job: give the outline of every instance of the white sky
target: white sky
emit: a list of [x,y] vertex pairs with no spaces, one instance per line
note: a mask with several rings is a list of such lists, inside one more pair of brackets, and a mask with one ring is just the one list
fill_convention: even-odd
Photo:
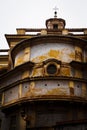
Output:
[[50,18],[54,17],[54,11],[53,9],[56,5],[58,9],[58,17],[62,18],[66,20],[66,27],[71,28],[87,28],[87,0],[0,0],[0,49],[7,49],[8,47],[7,43],[5,39],[4,34],[15,34],[16,32],[16,28],[44,28],[45,26],[45,20]]

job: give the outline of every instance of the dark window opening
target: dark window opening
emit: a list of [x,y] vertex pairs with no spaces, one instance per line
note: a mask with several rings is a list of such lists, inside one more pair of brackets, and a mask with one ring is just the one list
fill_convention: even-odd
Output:
[[12,117],[11,115],[10,126],[10,130],[16,130],[16,116],[14,114]]
[[53,27],[53,29],[58,29],[58,25],[56,24],[54,24]]
[[57,68],[56,65],[52,64],[51,64],[47,66],[47,73],[52,75],[56,73],[57,72]]

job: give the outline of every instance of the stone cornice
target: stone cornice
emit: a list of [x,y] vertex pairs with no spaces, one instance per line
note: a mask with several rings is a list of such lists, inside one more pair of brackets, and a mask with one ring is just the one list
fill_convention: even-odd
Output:
[[28,77],[17,81],[12,83],[12,84],[7,85],[9,86],[4,86],[0,87],[0,92],[2,92],[8,89],[18,85],[25,82],[39,81],[50,80],[62,80],[75,81],[87,83],[87,79],[79,78],[74,77],[62,76],[39,76],[37,77]]
[[47,43],[55,43],[53,44],[58,43],[63,43],[68,44],[66,43],[76,45],[86,48],[84,47],[87,46],[87,41],[79,38],[75,38],[74,36],[70,36],[56,35],[49,35],[41,36],[42,35],[38,36],[24,40],[20,42],[12,49],[11,54],[12,59],[14,59],[15,55],[19,52],[21,51],[19,50],[22,50],[27,47],[33,46],[38,44]]
[[[8,77],[9,76],[10,76],[16,73],[17,72],[19,72],[27,69],[28,67],[29,71],[34,65],[34,63],[29,61],[30,62],[27,62],[18,66],[17,66],[13,69],[4,74],[0,76],[0,80],[2,80]],[[30,67],[30,68],[29,69],[29,67]]]
[[81,62],[75,61],[71,61],[70,65],[75,68],[78,69],[80,69],[87,70],[87,62]]
[[87,99],[81,97],[71,96],[66,95],[68,96],[62,95],[41,95],[43,96],[39,95],[41,96],[26,97],[23,97],[15,101],[5,104],[1,106],[2,111],[4,111],[8,109],[9,107],[12,108],[10,107],[15,107],[23,105],[26,105],[27,102],[27,104],[30,103],[28,104],[33,103],[34,104],[35,102],[35,104],[39,102],[40,103],[53,102],[51,101],[55,102],[59,102],[62,101],[60,102],[74,103],[72,104],[76,103],[83,104],[83,105],[87,104]]

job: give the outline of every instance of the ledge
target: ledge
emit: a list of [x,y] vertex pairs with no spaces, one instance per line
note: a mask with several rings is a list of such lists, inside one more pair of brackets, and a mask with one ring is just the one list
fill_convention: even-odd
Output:
[[74,44],[75,46],[75,44],[79,46],[83,46],[84,47],[87,43],[87,41],[83,39],[74,37],[75,36],[71,36],[67,35],[68,36],[60,35],[56,34],[58,35],[51,34],[53,35],[50,34],[48,35],[41,36],[43,35],[41,35],[37,36],[37,35],[34,37],[27,39],[23,39],[25,40],[21,41],[15,46],[14,47],[11,52],[11,56],[13,60],[14,59],[17,53],[21,51],[19,50],[23,50],[23,47],[28,47],[40,44],[45,43],[55,43],[53,44],[57,43],[61,44],[62,43]]
[[87,62],[83,62],[75,61],[71,61],[70,64],[71,66],[77,69],[83,69],[87,70]]
[[65,76],[43,76],[45,77],[40,76],[38,77],[28,77],[20,80],[16,80],[18,81],[12,83],[7,86],[4,86],[0,87],[0,92],[4,92],[3,91],[13,87],[20,84],[21,83],[35,81],[48,80],[64,80],[75,81],[87,83],[87,79],[78,78]]
[[28,103],[37,103],[40,102],[38,103],[42,102],[40,103],[47,102],[61,102],[59,101],[65,102],[74,103],[78,103],[83,104],[81,105],[87,104],[87,99],[85,98],[73,96],[58,95],[43,95],[41,96],[37,96],[27,97],[23,97],[17,100],[15,100],[6,104],[1,105],[0,109],[1,107],[2,110],[5,109],[6,109],[10,107],[20,106],[20,105]]
[[15,73],[19,71],[26,70],[27,66],[29,69],[29,66],[32,67],[34,66],[34,63],[29,61],[27,62],[26,62],[22,64],[17,66],[11,70],[1,76],[0,77],[1,80],[6,77],[7,79],[7,75],[8,76]]
[[68,126],[72,125],[76,125],[80,124],[80,125],[84,123],[85,125],[87,123],[87,119],[81,119],[79,120],[69,120],[61,122],[57,122],[56,125],[56,127],[62,125],[67,125],[65,126],[70,125]]

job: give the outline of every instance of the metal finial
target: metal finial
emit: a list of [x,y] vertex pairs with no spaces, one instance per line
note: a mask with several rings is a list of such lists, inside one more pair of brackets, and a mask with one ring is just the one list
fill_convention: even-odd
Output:
[[55,5],[55,8],[52,8],[55,10],[54,14],[54,18],[57,18],[57,11],[58,9]]

